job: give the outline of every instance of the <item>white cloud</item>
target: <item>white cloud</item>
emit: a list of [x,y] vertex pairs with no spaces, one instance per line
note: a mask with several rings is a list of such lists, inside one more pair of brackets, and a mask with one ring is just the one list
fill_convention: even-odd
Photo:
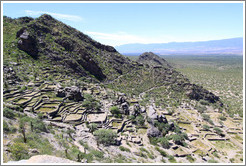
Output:
[[61,19],[70,21],[79,22],[83,20],[82,17],[74,15],[70,15],[66,14],[55,13],[44,11],[37,11],[25,10],[25,13],[31,16],[35,16],[43,14],[48,14],[58,19]]
[[94,39],[104,44],[106,44],[114,46],[118,46],[123,44],[136,43],[142,43],[146,44],[151,43],[164,43],[168,42],[172,40],[171,37],[164,36],[152,37],[146,37],[129,34],[124,32],[112,33],[106,33],[96,32],[86,31],[85,33],[92,37]]

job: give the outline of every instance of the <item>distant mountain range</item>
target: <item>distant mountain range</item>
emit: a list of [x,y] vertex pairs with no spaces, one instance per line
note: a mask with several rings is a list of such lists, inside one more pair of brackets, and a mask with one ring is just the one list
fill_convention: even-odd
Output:
[[150,51],[160,55],[209,55],[213,54],[234,55],[243,55],[243,39],[244,38],[240,37],[239,38],[235,38],[219,40],[204,41],[194,42],[176,42],[164,43],[142,44],[127,44],[114,47],[122,54],[128,55],[141,54],[141,53]]

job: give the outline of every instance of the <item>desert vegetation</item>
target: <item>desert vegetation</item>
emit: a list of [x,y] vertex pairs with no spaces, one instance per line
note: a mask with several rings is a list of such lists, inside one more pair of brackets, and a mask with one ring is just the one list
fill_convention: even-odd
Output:
[[[144,53],[134,61],[119,54],[113,47],[100,44],[82,33],[54,19],[48,15],[43,15],[35,20],[28,17],[16,19],[4,17],[4,65],[3,118],[3,143],[4,147],[3,154],[4,162],[22,160],[38,155],[52,155],[83,163],[113,162],[118,163],[147,163],[166,162],[170,163],[183,162],[195,162],[199,163],[212,162],[242,162],[243,143],[242,102],[242,66],[237,58],[233,57],[220,61],[218,57],[195,58],[188,57],[184,60],[180,57],[166,57],[167,61],[150,52]],[[29,46],[21,45],[19,41],[28,42],[25,37],[37,41],[36,45]]]

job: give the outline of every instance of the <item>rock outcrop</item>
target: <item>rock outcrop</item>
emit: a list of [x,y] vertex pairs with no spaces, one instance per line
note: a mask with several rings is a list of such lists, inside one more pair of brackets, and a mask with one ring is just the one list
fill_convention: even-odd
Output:
[[80,89],[79,88],[75,86],[62,88],[60,85],[57,85],[56,94],[57,97],[64,97],[70,99],[68,100],[81,101],[83,100],[83,96]]
[[152,125],[150,126],[152,127],[148,128],[147,132],[147,136],[150,137],[158,137],[162,134],[161,133],[158,129],[159,128],[157,128]]
[[20,78],[16,75],[16,73],[12,67],[4,66],[3,65],[3,69],[4,77],[8,84],[10,84],[10,85],[18,83],[20,80],[21,82]]
[[30,55],[35,58],[37,58],[38,50],[36,41],[35,37],[31,36],[29,32],[25,29],[27,28],[23,28],[21,29],[17,32],[17,33],[16,37],[19,38],[18,45],[18,47],[19,49],[24,51]]
[[153,106],[149,106],[148,115],[148,117],[152,120],[157,120],[158,116],[158,113],[157,115],[155,108],[154,110]]
[[155,66],[171,68],[171,64],[170,66],[169,63],[164,59],[151,52],[146,52],[142,54],[138,57],[137,61],[141,63],[147,64],[153,66]]

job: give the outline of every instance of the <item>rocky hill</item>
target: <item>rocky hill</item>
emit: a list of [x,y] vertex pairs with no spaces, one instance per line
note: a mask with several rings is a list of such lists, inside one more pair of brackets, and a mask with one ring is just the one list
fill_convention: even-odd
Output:
[[[33,59],[47,62],[66,69],[79,76],[89,76],[94,77],[100,81],[113,78],[130,70],[132,66],[129,60],[118,53],[113,47],[100,44],[92,39],[88,36],[71,27],[68,26],[48,15],[42,15],[40,18],[34,19],[27,17],[17,19],[5,18],[4,22],[15,29],[10,33],[15,33],[17,42],[16,45],[18,49],[23,51],[32,57]],[[7,39],[8,34],[4,33]]]
[[171,67],[165,59],[161,58],[155,54],[151,52],[146,52],[142,54],[138,57],[137,61],[139,61],[137,62],[148,64],[152,66],[160,66],[168,68],[172,68]]
[[81,32],[64,24],[48,15],[43,15],[36,19],[25,17],[13,19],[4,16],[3,25],[3,40],[4,48],[3,53],[4,89],[3,96],[4,162],[28,159],[33,156],[45,154],[65,158],[79,162],[164,162],[207,162],[212,161],[229,162],[233,157],[235,161],[241,161],[242,151],[242,127],[240,118],[231,118],[225,112],[226,106],[221,102],[219,97],[200,86],[193,84],[184,76],[173,68],[163,59],[152,53],[144,53],[140,56],[138,61],[132,61],[117,52],[113,47],[100,44]]

